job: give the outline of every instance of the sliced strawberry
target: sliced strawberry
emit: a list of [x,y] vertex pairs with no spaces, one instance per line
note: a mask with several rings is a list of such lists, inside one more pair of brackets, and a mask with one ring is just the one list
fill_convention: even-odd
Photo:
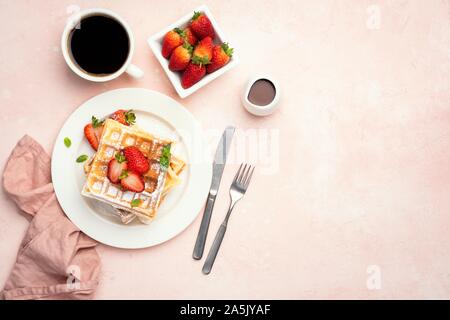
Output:
[[145,187],[145,183],[142,176],[134,172],[124,171],[123,171],[121,175],[121,184],[124,189],[130,191],[135,192],[139,192],[137,193],[144,191]]
[[125,110],[121,109],[116,111],[111,115],[110,114],[110,118],[119,122],[124,125],[128,125],[126,126],[132,125],[135,123],[136,117],[134,112],[132,111],[134,110]]
[[126,147],[123,151],[124,155],[127,160],[128,164],[128,170],[129,170],[136,173],[141,175],[146,173],[149,169],[149,164],[148,160],[144,155],[138,148],[134,146],[129,146],[131,147]]
[[99,142],[103,132],[103,121],[98,120],[96,117],[92,116],[92,118],[91,123],[87,124],[84,128],[84,134],[89,143],[94,150],[98,149]]
[[96,150],[98,149],[99,141],[96,134],[92,124],[90,123],[84,127],[84,134],[89,143],[94,150]]
[[123,171],[127,169],[127,163],[125,162],[121,163],[116,160],[117,159],[111,159],[108,165],[108,171],[107,176],[109,180],[113,183],[119,183],[120,181],[120,177]]
[[94,133],[96,136],[99,142],[101,138],[103,133],[104,125],[102,125],[96,128],[94,128]]
[[116,158],[111,159],[108,165],[108,169],[107,176],[109,180],[113,183],[119,183],[122,172],[127,170],[127,161],[126,163],[125,158],[122,153],[117,153],[115,157]]

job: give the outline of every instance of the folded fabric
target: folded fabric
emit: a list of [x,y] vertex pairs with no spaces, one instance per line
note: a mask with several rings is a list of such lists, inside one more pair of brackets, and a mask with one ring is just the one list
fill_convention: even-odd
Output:
[[98,284],[100,269],[100,259],[95,247],[97,243],[79,230],[64,214],[56,198],[51,180],[50,166],[51,162],[49,156],[39,144],[29,136],[24,136],[18,143],[10,155],[3,173],[3,185],[6,192],[22,211],[30,215],[32,219],[26,234],[21,244],[16,261],[3,289],[0,295],[1,299],[91,299]]

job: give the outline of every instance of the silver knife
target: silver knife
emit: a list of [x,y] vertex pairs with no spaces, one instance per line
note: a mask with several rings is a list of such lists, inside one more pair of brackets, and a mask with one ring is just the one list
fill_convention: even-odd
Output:
[[203,254],[205,244],[216,196],[218,192],[221,179],[231,142],[235,129],[234,127],[228,126],[223,133],[221,139],[217,148],[213,164],[213,173],[211,185],[199,231],[196,241],[193,253],[193,258],[197,260],[201,259]]

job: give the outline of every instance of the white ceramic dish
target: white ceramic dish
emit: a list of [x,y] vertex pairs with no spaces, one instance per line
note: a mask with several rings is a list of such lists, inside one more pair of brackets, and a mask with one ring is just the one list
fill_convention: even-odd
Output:
[[[148,38],[148,43],[151,49],[164,70],[176,91],[181,98],[185,98],[218,77],[222,75],[237,65],[239,61],[234,44],[227,39],[209,10],[207,6],[199,6],[183,17],[154,35]],[[216,71],[210,74],[208,74],[201,80],[188,89],[184,89],[181,85],[181,73],[171,71],[168,66],[169,64],[169,60],[164,58],[161,54],[163,38],[167,32],[175,28],[184,28],[188,26],[189,22],[193,15],[194,11],[203,12],[210,20],[214,28],[216,35],[214,43],[228,42],[230,46],[234,48],[233,55],[228,64]]]
[[[120,248],[143,248],[159,244],[172,238],[184,230],[197,216],[204,204],[211,183],[212,167],[200,125],[184,107],[174,100],[160,93],[145,89],[133,88],[126,88],[109,91],[94,97],[84,103],[72,113],[63,126],[56,140],[52,157],[52,178],[57,198],[66,215],[85,233],[101,243]],[[75,159],[82,154],[92,155],[94,152],[84,138],[83,131],[84,125],[90,121],[92,115],[103,117],[120,108],[131,108],[135,111],[137,119],[136,124],[155,135],[176,140],[173,152],[187,161],[187,166],[181,175],[182,183],[169,193],[160,206],[157,216],[149,226],[136,222],[125,226],[113,215],[110,207],[95,200],[83,197],[80,193],[85,180],[82,164],[76,163]],[[69,137],[73,143],[68,149],[64,144],[64,137]]]

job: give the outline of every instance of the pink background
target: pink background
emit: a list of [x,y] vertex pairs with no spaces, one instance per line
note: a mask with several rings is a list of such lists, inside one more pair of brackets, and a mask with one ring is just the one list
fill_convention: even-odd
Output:
[[[171,241],[149,249],[128,251],[98,246],[104,265],[96,298],[450,298],[450,2],[443,1],[205,1],[241,57],[241,65],[185,100],[179,99],[146,43],[146,38],[203,3],[199,1],[12,1],[0,0],[0,135],[2,140],[0,163],[2,168],[16,141],[27,132],[50,150],[59,129],[69,114],[88,98],[111,89],[123,87],[143,87],[157,90],[180,101],[209,129],[222,129],[229,123],[241,128],[279,129],[279,169],[271,174],[259,169],[246,196],[236,208],[212,274],[205,277],[201,272],[202,262],[191,260],[191,254],[200,221],[200,215],[187,230]],[[59,46],[60,36],[68,15],[65,8],[75,4],[82,8],[103,7],[113,9],[128,21],[135,33],[136,43],[135,63],[144,69],[145,77],[140,81],[125,76],[106,84],[90,83],[72,74],[64,63]],[[269,72],[278,79],[283,90],[280,109],[269,118],[254,118],[241,107],[239,94],[248,78],[256,72]],[[0,284],[6,281],[28,223],[2,191],[0,197]],[[235,163],[226,167],[209,234],[215,233],[224,216],[228,201],[227,191],[236,167]],[[366,285],[370,265],[380,266],[381,290],[369,290]],[[369,17],[378,10],[380,14],[379,25]]]

